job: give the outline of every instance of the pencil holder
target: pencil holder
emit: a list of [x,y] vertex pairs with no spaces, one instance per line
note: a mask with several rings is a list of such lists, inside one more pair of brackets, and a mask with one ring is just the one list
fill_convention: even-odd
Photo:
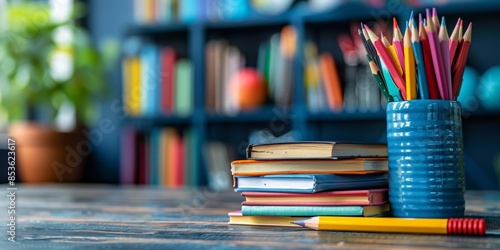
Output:
[[426,218],[437,218],[460,217],[464,216],[465,204],[465,184],[463,154],[463,145],[461,111],[460,103],[456,101],[444,100],[411,100],[413,101],[391,102],[387,103],[387,136],[389,160],[389,199],[393,215],[397,217]]

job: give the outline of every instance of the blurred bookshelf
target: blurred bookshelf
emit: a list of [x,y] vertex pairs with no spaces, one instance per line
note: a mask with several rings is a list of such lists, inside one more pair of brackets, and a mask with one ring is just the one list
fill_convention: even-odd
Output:
[[[288,10],[273,16],[260,14],[253,10],[247,1],[235,1],[235,4],[245,2],[245,13],[226,14],[220,9],[217,15],[205,12],[199,19],[196,13],[189,13],[182,17],[179,13],[159,14],[161,21],[150,17],[143,21],[136,12],[136,23],[130,26],[126,33],[126,39],[135,41],[123,55],[124,61],[134,57],[142,63],[150,61],[156,67],[151,80],[157,91],[151,91],[149,95],[160,95],[156,100],[158,107],[142,112],[131,112],[125,122],[127,129],[123,138],[140,137],[144,144],[150,144],[157,153],[146,154],[140,147],[131,148],[122,143],[128,153],[133,154],[141,150],[144,154],[161,159],[171,146],[159,147],[157,141],[169,136],[158,132],[168,128],[177,132],[175,138],[184,150],[177,150],[177,161],[190,159],[190,163],[184,171],[192,177],[179,177],[175,184],[160,181],[128,177],[124,184],[147,184],[173,186],[211,186],[217,188],[230,188],[227,180],[230,160],[245,158],[244,149],[248,143],[268,140],[337,140],[385,142],[385,103],[375,82],[366,72],[367,67],[359,54],[354,62],[347,62],[353,58],[345,48],[356,46],[352,26],[361,22],[372,23],[385,12],[399,20],[406,20],[411,10],[421,11],[428,7],[437,7],[440,14],[461,16],[466,20],[481,19],[481,14],[500,12],[500,4],[494,1],[477,1],[451,1],[444,4],[426,4],[430,1],[402,1],[396,14],[390,13],[391,7],[383,1],[344,1],[339,5],[320,11],[312,9],[305,1],[296,1]],[[230,76],[245,67],[255,68],[266,79],[268,90],[265,102],[256,108],[245,110],[220,101],[228,101]],[[273,96],[269,86],[275,84],[262,67],[265,48],[280,45],[286,31],[289,27],[293,27],[294,54],[285,71],[281,73],[288,85],[273,88],[285,91],[290,96],[282,97]],[[319,65],[324,55],[330,56],[334,61],[338,79],[329,80],[337,83],[342,92],[342,101],[339,108],[333,108],[321,89],[324,79]],[[500,124],[500,111],[490,110],[479,107],[472,111],[464,110],[464,132],[465,140],[485,131],[474,131],[468,127],[480,128],[480,123]],[[225,76],[214,77],[209,71],[226,67],[222,62],[220,66],[208,46],[214,46],[227,52],[229,65],[238,67],[229,69]],[[138,105],[126,102],[130,95],[130,68],[125,65],[122,69],[124,105]],[[143,171],[165,171],[173,168],[169,164],[150,159],[143,163]],[[144,48],[152,46],[156,54],[153,60],[144,55]],[[172,75],[164,72],[180,72],[184,75],[182,82],[176,82]],[[183,1],[183,7],[212,2],[208,1]],[[474,161],[480,154],[478,150],[469,153],[468,161]],[[144,87],[141,78],[136,76],[136,88]],[[180,97],[174,90],[187,84]],[[179,60],[189,65],[188,69],[179,69]],[[173,55],[168,59],[165,55],[165,48],[169,48]],[[347,95],[348,84],[354,84],[353,92]],[[170,69],[159,68],[166,59]],[[342,36],[347,47],[338,46]],[[165,83],[171,92],[161,92]],[[313,47],[314,54],[309,54],[305,49]],[[471,165],[483,165],[484,161],[478,161]],[[158,1],[162,4],[181,1]],[[365,92],[371,95],[361,97],[359,93]],[[163,103],[165,99],[175,99],[170,103]],[[183,108],[180,113],[176,111],[179,104]],[[255,141],[250,138],[251,134],[257,134]],[[311,85],[321,88],[310,90]],[[181,152],[191,152],[180,157]],[[143,100],[153,99],[146,95]],[[315,76],[310,76],[309,67]],[[134,9],[141,12],[142,7]],[[153,0],[143,1],[150,4]]]

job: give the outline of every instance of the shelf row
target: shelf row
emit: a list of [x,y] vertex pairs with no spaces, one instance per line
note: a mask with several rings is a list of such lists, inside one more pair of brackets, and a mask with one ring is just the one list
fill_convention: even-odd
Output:
[[[127,117],[127,121],[133,123],[140,124],[186,125],[192,124],[197,120],[203,120],[204,123],[212,124],[227,123],[252,123],[271,122],[274,120],[280,120],[293,121],[299,117],[309,122],[322,122],[345,121],[382,121],[386,119],[386,113],[382,110],[374,112],[349,112],[329,113],[327,112],[317,113],[295,114],[290,112],[286,112],[282,109],[278,108],[273,109],[269,108],[265,108],[254,112],[242,113],[232,116],[217,114],[212,114],[208,113],[204,115],[192,116],[165,116],[161,115],[155,116]],[[479,109],[474,111],[464,110],[462,116],[463,120],[475,118],[491,118],[500,117],[500,110],[493,110]],[[205,116],[202,118],[199,116]]]
[[[375,1],[371,5],[369,1],[344,1],[321,9],[315,8],[305,3],[299,3],[293,6],[285,12],[274,15],[264,14],[249,10],[249,14],[235,18],[230,18],[224,19],[221,13],[216,19],[204,18],[190,18],[189,20],[177,19],[171,19],[171,21],[156,21],[142,22],[138,20],[134,28],[134,32],[146,33],[169,32],[187,31],[192,27],[200,27],[207,30],[230,29],[240,29],[250,27],[257,27],[277,25],[283,25],[298,21],[311,24],[327,22],[340,22],[349,21],[355,19],[366,19],[377,20],[390,18],[391,16],[406,15],[409,11],[413,10],[417,12],[421,12],[427,8],[435,7],[439,9],[441,14],[452,15],[456,15],[466,13],[478,14],[495,12],[500,10],[500,2],[496,1],[484,0],[473,1],[469,0],[443,1],[427,1],[423,0],[417,1],[404,0],[402,1]],[[238,0],[233,3],[241,5]]]

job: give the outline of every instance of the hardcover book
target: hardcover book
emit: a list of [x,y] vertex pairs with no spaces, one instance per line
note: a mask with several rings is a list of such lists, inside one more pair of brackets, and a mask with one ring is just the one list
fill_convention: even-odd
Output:
[[314,193],[323,191],[342,190],[377,188],[385,188],[388,184],[388,175],[384,173],[382,174],[356,175],[343,175],[325,174],[309,175],[301,174],[279,175],[251,176],[234,176],[234,184],[233,186],[236,192],[252,191],[269,192],[285,192],[308,193]]
[[387,189],[373,189],[369,190],[358,190],[332,191],[320,192],[311,194],[295,193],[263,192],[243,192],[241,195],[247,199],[241,205],[266,206],[347,206],[356,206],[381,205],[388,202],[388,198]]
[[343,159],[305,160],[301,159],[291,160],[236,160],[231,163],[231,171],[233,175],[259,176],[269,174],[364,174],[378,172],[388,172],[388,163],[387,158],[354,158],[352,159]]
[[289,227],[301,228],[299,227],[301,226],[291,223],[298,220],[306,219],[308,217],[303,217],[281,216],[243,216],[241,211],[235,211],[228,213],[229,219],[228,224],[233,225],[242,225],[265,226]]
[[363,143],[329,142],[325,141],[301,141],[299,142],[287,142],[263,144],[250,144],[246,149],[247,159],[324,159],[331,158],[335,159],[344,158],[363,158],[384,157],[388,157],[387,144]]
[[304,216],[308,217],[317,216],[365,216],[363,217],[372,216],[380,216],[390,211],[389,204],[384,205],[370,206],[248,206],[244,205],[241,210],[243,216]]

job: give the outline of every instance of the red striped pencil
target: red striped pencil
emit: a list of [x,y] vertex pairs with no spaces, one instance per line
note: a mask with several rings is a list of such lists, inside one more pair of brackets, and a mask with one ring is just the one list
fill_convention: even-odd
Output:
[[365,25],[365,29],[369,35],[370,39],[378,53],[380,57],[389,70],[390,74],[394,81],[396,85],[399,89],[402,94],[404,100],[405,99],[406,93],[405,82],[402,77],[398,72],[396,66],[392,60],[384,45],[380,40],[378,36],[374,33],[370,29],[367,25]]
[[462,78],[467,58],[468,53],[470,46],[471,41],[472,23],[470,23],[463,37],[463,43],[456,63],[453,69],[453,84],[452,82],[453,90],[453,98],[455,99],[458,97],[462,83]]
[[433,70],[433,65],[431,52],[429,42],[422,18],[419,14],[419,31],[420,41],[422,46],[422,50],[424,59],[425,73],[426,73],[430,99],[440,99],[437,84],[436,77]]

